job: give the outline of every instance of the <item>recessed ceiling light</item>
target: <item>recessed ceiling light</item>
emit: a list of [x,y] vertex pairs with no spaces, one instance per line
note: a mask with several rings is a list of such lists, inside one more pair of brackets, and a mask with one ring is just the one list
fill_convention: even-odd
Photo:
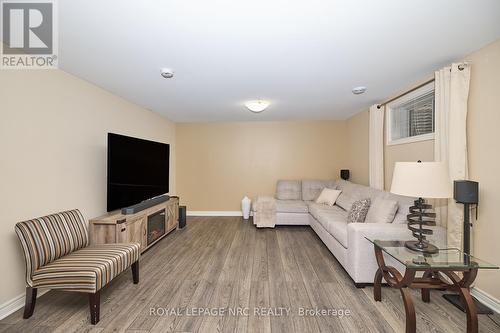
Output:
[[257,113],[264,111],[269,105],[270,104],[268,101],[262,100],[252,100],[254,101],[249,101],[245,103],[245,106],[251,111]]
[[162,68],[161,71],[161,76],[164,78],[172,78],[174,75],[174,71],[172,69],[168,68]]
[[356,87],[352,89],[352,93],[356,95],[358,95],[364,93],[367,89],[367,88],[363,86],[358,86],[360,87]]

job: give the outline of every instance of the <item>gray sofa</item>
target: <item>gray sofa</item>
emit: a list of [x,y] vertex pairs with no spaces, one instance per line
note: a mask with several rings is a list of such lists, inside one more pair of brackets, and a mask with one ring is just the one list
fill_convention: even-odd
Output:
[[[367,283],[373,283],[374,276],[377,268],[372,244],[365,237],[382,240],[405,240],[412,239],[411,232],[407,229],[406,220],[409,206],[413,204],[414,198],[400,196],[343,180],[283,180],[277,182],[276,191],[276,225],[310,225],[351,277],[357,286],[360,287]],[[397,212],[390,223],[347,223],[347,216],[353,201],[369,198],[373,201],[378,198],[396,201],[398,206]],[[334,206],[314,203],[314,201],[325,187],[343,190]],[[432,227],[434,234],[427,239],[441,247],[446,247],[446,229],[440,226]],[[402,270],[402,266],[389,259],[390,264]],[[252,209],[255,217],[259,213],[254,205]]]

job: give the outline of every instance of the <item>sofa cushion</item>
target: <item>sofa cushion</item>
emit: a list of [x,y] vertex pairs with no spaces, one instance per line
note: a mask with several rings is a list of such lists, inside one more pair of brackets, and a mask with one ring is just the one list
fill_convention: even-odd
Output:
[[335,204],[343,209],[347,211],[350,211],[353,204],[353,203],[358,200],[355,199],[350,195],[344,192],[342,192],[339,196]]
[[301,191],[302,190],[301,185],[301,180],[278,180],[276,187],[276,198],[280,200],[301,200],[302,196]]
[[410,212],[409,211],[410,206],[414,205],[410,203],[399,203],[397,212],[394,219],[392,223],[397,224],[403,224],[407,223],[407,216]]
[[[351,198],[351,200],[355,201],[367,198],[373,199],[373,197],[377,195],[377,192],[383,192],[363,185],[356,184],[348,181],[342,180],[337,180],[337,189],[342,190],[345,196]],[[347,211],[350,207],[346,209]]]
[[94,293],[110,282],[115,277],[125,270],[132,264],[138,260],[140,255],[140,245],[136,243],[124,244],[104,244],[87,247],[73,252],[67,255],[53,261],[46,265],[35,270],[32,279],[33,283],[32,287],[38,288],[43,287],[45,288]]
[[371,204],[366,217],[366,222],[371,223],[389,223],[393,222],[395,216],[398,209],[398,205],[397,201],[378,198],[375,198]]
[[308,213],[309,209],[308,208],[308,204],[305,202],[301,200],[276,200],[276,209],[277,213]]
[[309,203],[309,211],[312,216],[321,224],[326,231],[330,234],[345,248],[347,248],[347,215],[348,213],[339,207],[333,205],[333,207],[315,203]]
[[386,191],[384,196],[380,196],[387,199],[396,200],[398,203],[398,209],[396,213],[395,217],[392,223],[401,224],[406,224],[407,222],[407,216],[409,213],[409,207],[414,205],[414,202],[415,198],[408,197],[397,195],[387,192]]
[[323,189],[323,188],[327,188],[336,189],[336,182],[333,180],[302,180],[302,200],[307,201],[312,201],[317,199]]

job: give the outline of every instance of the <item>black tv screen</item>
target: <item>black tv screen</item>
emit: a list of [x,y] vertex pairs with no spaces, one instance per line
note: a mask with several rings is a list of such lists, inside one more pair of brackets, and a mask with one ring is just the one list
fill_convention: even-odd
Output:
[[130,206],[159,195],[164,194],[169,192],[169,156],[170,148],[168,144],[145,140],[112,133],[108,133],[107,206],[107,212],[117,209]]

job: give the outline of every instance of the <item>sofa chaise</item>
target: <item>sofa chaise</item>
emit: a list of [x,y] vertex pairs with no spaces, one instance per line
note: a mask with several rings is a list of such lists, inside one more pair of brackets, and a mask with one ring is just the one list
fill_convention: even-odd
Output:
[[[367,284],[372,283],[378,266],[375,259],[373,245],[365,237],[382,240],[412,240],[412,233],[407,229],[406,218],[409,208],[415,199],[398,195],[342,180],[282,180],[277,182],[276,189],[276,225],[310,225],[315,232],[351,277],[357,287],[363,287]],[[373,204],[376,199],[397,202],[396,214],[388,219],[381,217],[384,222],[376,221],[368,221],[361,223],[347,223],[347,216],[354,201],[369,198]],[[316,203],[315,200],[324,188],[338,189],[342,191],[334,206]],[[429,240],[440,247],[446,247],[446,229],[435,225],[433,235],[428,237]],[[387,261],[397,268],[402,269],[401,265],[389,259]],[[255,204],[252,207],[254,218],[259,214]]]

